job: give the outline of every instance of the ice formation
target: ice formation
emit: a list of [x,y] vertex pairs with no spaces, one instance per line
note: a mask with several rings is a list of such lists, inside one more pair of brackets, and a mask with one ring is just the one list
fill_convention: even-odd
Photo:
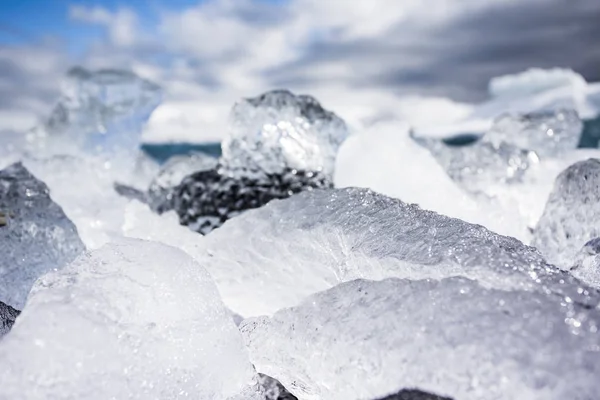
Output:
[[182,181],[187,176],[197,172],[215,169],[218,163],[217,159],[203,153],[195,153],[188,155],[171,157],[163,167],[149,186],[147,196],[149,203],[153,209],[160,213],[173,209],[173,198],[175,189]]
[[33,283],[38,277],[47,272],[62,267],[84,251],[84,246],[80,239],[76,228],[63,211],[50,197],[48,187],[34,176],[19,162],[0,171],[0,301],[18,309],[22,308]]
[[246,320],[240,327],[257,370],[277,379],[301,400],[316,399],[330,400],[381,397],[407,387],[417,387],[422,390],[464,400],[507,400],[522,399],[537,400],[594,399],[599,389],[597,377],[600,372],[600,311],[566,303],[542,292],[508,291],[485,288],[465,278],[414,281],[391,278],[379,282],[360,280],[345,283],[310,297],[296,307],[279,311],[271,318],[262,317]]
[[238,330],[220,299],[216,288],[207,272],[181,251],[161,244],[131,239],[122,239],[83,256],[64,269],[47,274],[37,282],[17,323],[0,343],[0,357],[2,364],[0,371],[0,400],[80,399],[182,399],[186,398],[231,400],[260,399],[256,377]]
[[509,289],[547,290],[562,295],[568,295],[572,300],[595,305],[598,295],[590,299],[579,291],[579,282],[565,273],[547,264],[536,249],[526,246],[514,238],[498,235],[481,226],[444,216],[364,189],[349,188],[304,192],[285,200],[273,201],[264,207],[250,211],[229,221],[222,227],[204,238],[202,245],[207,251],[200,263],[213,275],[226,306],[245,317],[272,313],[281,308],[292,306],[308,295],[356,278],[379,279],[390,277],[416,279],[464,276],[481,282],[487,286]]
[[118,176],[121,180],[124,175],[124,170],[99,158],[64,155],[58,155],[47,158],[25,158],[23,161],[27,168],[40,179],[47,184],[51,191],[52,197],[63,209],[65,213],[76,226],[82,240],[88,249],[95,249],[110,241],[112,237],[120,235],[120,229],[123,223],[124,210],[128,200],[118,195],[114,188],[114,184]]
[[571,269],[571,273],[582,281],[591,286],[600,289],[600,238],[594,238],[585,244],[576,256],[574,264]]
[[550,262],[564,269],[571,267],[575,256],[585,243],[594,238],[600,236],[600,229],[596,222],[600,216],[600,159],[590,159],[578,162],[569,167],[556,178],[555,184],[546,204],[544,211],[535,229],[532,245],[539,249]]
[[185,178],[175,191],[172,201],[173,208],[178,213],[181,223],[200,233],[205,234],[220,226],[227,220],[247,210],[260,207],[272,200],[286,198],[302,191],[309,191],[313,189],[332,187],[329,179],[321,173],[311,171],[307,172],[287,169],[274,174],[225,175],[218,169],[196,172]]
[[136,149],[140,142],[141,131],[144,123],[161,100],[161,89],[153,83],[139,77],[132,72],[117,70],[108,70],[88,71],[79,67],[70,70],[63,86],[63,92],[61,97],[40,133],[52,140],[47,145],[56,147],[61,154],[69,147],[74,147],[79,151],[108,153],[124,151],[128,154]]
[[531,113],[522,115],[518,114],[504,114],[496,119],[493,126],[485,135],[485,141],[491,143],[496,146],[500,146],[504,143],[508,143],[523,149],[534,151],[540,158],[557,157],[577,148],[583,127],[581,120],[575,111],[571,109],[561,109],[561,110]]
[[0,301],[0,338],[9,332],[20,312],[12,307]]
[[243,171],[247,169],[262,172],[269,175],[282,173],[285,169],[318,172],[332,176],[337,150],[349,133],[343,120],[321,107],[317,100],[310,96],[302,95],[297,96],[286,90],[275,90],[250,99],[244,99],[235,104],[231,113],[231,123],[230,134],[222,142],[223,164],[230,171]]

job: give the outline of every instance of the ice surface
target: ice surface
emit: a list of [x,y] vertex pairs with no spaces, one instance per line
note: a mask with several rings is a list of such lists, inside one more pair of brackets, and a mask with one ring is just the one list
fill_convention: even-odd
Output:
[[63,211],[50,197],[48,187],[34,176],[19,162],[0,171],[0,301],[21,310],[35,280],[44,273],[64,266],[84,250],[84,246],[79,237],[76,228]]
[[600,238],[594,238],[585,244],[577,255],[573,266],[571,270],[571,273],[582,281],[591,286],[600,289]]
[[275,199],[286,198],[302,191],[309,191],[316,188],[323,188],[332,187],[329,179],[321,173],[292,170],[287,169],[275,174],[251,173],[247,175],[227,175],[223,173],[221,168],[211,170],[201,171],[186,177],[174,192],[172,203],[180,218],[180,223],[188,226],[195,231],[205,234],[220,226],[227,220],[247,210],[260,207]]
[[161,90],[157,85],[139,77],[132,72],[119,70],[108,70],[88,71],[79,67],[70,70],[63,86],[62,95],[45,125],[40,131],[52,141],[47,144],[57,147],[61,154],[70,146],[90,152],[128,152],[135,151],[139,145],[142,127],[152,111],[161,101]]
[[117,178],[124,179],[125,174],[124,170],[100,158],[90,157],[80,157],[65,155],[59,155],[46,158],[25,158],[23,162],[29,170],[48,185],[51,191],[52,199],[62,207],[65,213],[76,225],[81,238],[88,249],[95,249],[110,241],[112,237],[119,236],[124,217],[124,211],[128,200],[118,195],[114,188],[114,184]]
[[562,268],[567,269],[571,267],[577,253],[589,240],[600,236],[600,229],[596,222],[600,217],[600,159],[590,159],[575,163],[562,172],[556,179],[554,187],[549,197],[542,215],[535,229],[532,245],[539,249],[549,261]]
[[377,282],[361,280],[344,283],[308,298],[300,306],[279,311],[271,318],[262,317],[246,320],[240,328],[257,370],[277,379],[301,400],[366,399],[380,397],[410,387],[463,400],[506,400],[523,399],[534,400],[595,399],[600,388],[597,377],[600,372],[600,311],[570,304],[542,292],[508,291],[485,288],[465,278],[451,278],[438,281],[411,281],[392,278]]
[[304,192],[285,200],[273,201],[264,207],[247,212],[231,220],[204,238],[202,246],[206,249],[201,264],[207,268],[215,280],[226,305],[235,312],[245,317],[272,313],[281,308],[292,306],[308,295],[356,278],[377,279],[392,277],[416,279],[464,276],[481,282],[487,286],[509,289],[547,290],[578,301],[595,305],[598,295],[591,299],[578,292],[579,282],[567,274],[547,264],[537,250],[524,245],[516,239],[495,234],[482,226],[443,216],[364,189],[347,188]]
[[9,332],[20,312],[12,307],[0,301],[0,338]]
[[0,399],[138,399],[260,399],[256,377],[240,335],[207,272],[181,251],[161,244],[131,239],[122,239],[83,256],[64,269],[48,274],[38,281],[13,329],[0,343],[0,357],[2,364],[0,371]]
[[169,159],[149,186],[147,196],[150,204],[153,209],[160,213],[173,209],[173,197],[175,189],[182,181],[187,176],[195,172],[210,170],[216,168],[218,163],[217,159],[204,153],[193,153],[193,154],[182,156],[176,156]]
[[340,145],[347,138],[348,132],[345,122],[331,112],[326,110],[311,96],[301,95],[297,96],[286,90],[275,90],[254,98],[244,99],[235,104],[231,113],[231,123],[230,134],[222,143],[224,166],[230,171],[242,171],[246,169],[272,174],[281,173],[284,169],[320,172],[332,177],[336,154]]

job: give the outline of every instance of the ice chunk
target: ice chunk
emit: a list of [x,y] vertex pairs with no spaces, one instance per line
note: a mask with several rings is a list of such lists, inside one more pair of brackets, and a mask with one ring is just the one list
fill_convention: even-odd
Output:
[[364,399],[380,397],[407,387],[417,387],[422,390],[464,400],[509,400],[520,399],[541,400],[592,399],[597,396],[600,367],[600,311],[566,303],[543,292],[509,291],[485,288],[465,278],[412,281],[392,278],[377,282],[362,280],[348,282],[312,296],[296,307],[279,311],[271,318],[262,317],[245,320],[240,328],[257,370],[277,379],[300,399]]
[[218,163],[217,159],[204,153],[197,152],[189,155],[181,156],[176,156],[169,159],[149,186],[147,196],[151,207],[156,211],[160,213],[173,209],[173,198],[175,189],[182,181],[187,176],[197,172],[215,169]]
[[20,312],[12,307],[0,301],[0,339],[4,335],[9,332]]
[[49,138],[53,139],[62,154],[68,145],[91,152],[134,151],[139,145],[142,127],[152,111],[161,101],[161,89],[155,84],[139,77],[132,72],[120,70],[108,70],[88,71],[77,66],[68,72],[60,99],[42,130]]
[[286,90],[275,90],[254,98],[244,99],[234,105],[231,115],[231,127],[229,136],[222,142],[223,164],[230,172],[247,169],[272,174],[282,173],[286,169],[319,172],[332,177],[337,150],[349,133],[343,120],[321,107],[317,100],[310,96],[302,95],[297,96]]
[[[285,200],[273,201],[264,207],[244,213],[205,237],[202,243],[206,253],[201,261],[214,278],[227,307],[244,316],[270,314],[281,308],[294,305],[307,296],[345,281],[359,278],[374,279],[393,277],[416,279],[463,276],[480,281],[487,286],[511,289],[546,290],[569,296],[574,301],[588,302],[587,297],[578,294],[579,282],[567,274],[547,264],[536,249],[524,245],[516,239],[495,234],[482,226],[447,217],[364,189],[347,188],[304,192]],[[593,305],[598,301],[596,296],[590,301]]]
[[309,172],[285,169],[280,173],[268,174],[224,175],[220,168],[195,173],[185,178],[175,191],[172,203],[180,218],[180,223],[188,226],[195,231],[205,234],[220,226],[227,220],[247,210],[260,207],[275,199],[286,198],[302,191],[309,191],[313,189],[332,187],[329,179],[319,172]]
[[489,187],[498,183],[508,184],[522,181],[524,175],[531,165],[539,162],[538,156],[533,152],[505,142],[494,144],[483,139],[464,146],[452,146],[439,139],[413,137],[417,142],[429,150],[451,178],[467,190],[474,193],[486,193]]
[[0,357],[2,364],[0,371],[0,399],[134,399],[260,399],[256,377],[238,330],[220,299],[216,288],[207,272],[181,251],[161,244],[131,239],[122,239],[83,256],[64,269],[46,275],[37,282],[17,323],[0,344]]
[[18,309],[22,308],[32,285],[38,277],[47,272],[62,267],[84,251],[84,246],[79,237],[75,226],[64,214],[62,209],[50,199],[48,187],[34,176],[19,162],[0,171],[0,301]]
[[118,195],[114,188],[116,177],[123,178],[124,174],[121,169],[111,163],[105,162],[102,158],[62,155],[45,158],[26,158],[23,162],[29,170],[47,184],[51,191],[52,197],[63,209],[65,213],[75,224],[82,239],[88,249],[95,249],[109,242],[113,236],[121,236],[121,228],[124,218],[124,211],[128,200]]
[[540,250],[549,261],[562,268],[567,269],[571,267],[577,253],[585,243],[594,238],[600,236],[600,228],[596,222],[600,217],[600,159],[589,159],[575,163],[562,172],[556,179],[554,187],[549,197],[542,215],[536,227],[532,244]]
[[572,274],[587,284],[600,290],[600,238],[594,238],[585,244],[576,257],[574,265],[571,269]]
[[504,114],[497,118],[489,132],[485,136],[485,141],[492,143],[495,147],[499,147],[504,143],[512,144],[519,148],[534,151],[540,158],[560,156],[569,151],[577,148],[583,128],[583,124],[575,111],[571,109],[560,109],[562,110],[540,112],[525,114]]
[[419,145],[410,139],[408,127],[400,123],[378,123],[363,133],[352,135],[341,147],[337,157],[334,182],[337,187],[365,187],[406,202],[419,204],[423,208],[473,223],[481,224],[496,232],[524,239],[528,224],[515,213],[504,213],[500,207],[490,201],[477,201],[458,187],[448,176],[445,171],[428,150]]

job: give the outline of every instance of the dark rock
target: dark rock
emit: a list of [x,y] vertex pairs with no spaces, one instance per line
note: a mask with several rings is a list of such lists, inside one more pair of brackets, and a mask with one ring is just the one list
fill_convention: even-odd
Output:
[[287,391],[287,389],[277,380],[267,375],[262,374],[258,373],[259,380],[259,384],[263,389],[265,393],[265,400],[299,400],[294,395]]
[[20,313],[20,311],[15,309],[12,307],[0,301],[0,338],[4,335],[9,332],[16,319]]
[[323,175],[317,172],[296,171],[287,169],[281,174],[248,174],[230,176],[222,173],[216,169],[195,173],[185,178],[177,188],[173,200],[174,209],[178,213],[181,225],[186,225],[198,232],[205,234],[218,227],[230,218],[240,214],[244,211],[260,207],[275,199],[282,199],[303,191],[308,190],[332,187],[332,183]]
[[414,389],[404,389],[396,393],[380,399],[378,400],[453,400],[450,398],[444,397]]

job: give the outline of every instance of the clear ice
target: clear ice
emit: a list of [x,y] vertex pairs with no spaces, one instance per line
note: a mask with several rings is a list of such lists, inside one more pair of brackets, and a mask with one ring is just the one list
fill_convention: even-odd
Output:
[[585,244],[576,256],[575,261],[571,269],[571,273],[582,281],[591,286],[600,289],[600,238],[594,238]]
[[273,317],[261,317],[245,320],[240,327],[253,362],[258,371],[278,379],[285,387],[302,400],[372,399],[384,396],[405,388],[414,388],[462,400],[562,400],[566,399],[593,400],[598,396],[600,367],[600,311],[571,304],[542,292],[510,291],[486,288],[473,281],[463,278],[414,281],[392,278],[381,281],[355,280],[311,296],[295,307],[278,311]]
[[143,125],[162,98],[162,92],[159,86],[128,71],[116,70],[108,70],[89,71],[79,67],[70,70],[63,85],[62,95],[44,126],[31,133],[34,139],[46,138],[50,141],[43,141],[52,152],[64,153],[68,147],[93,153],[132,152],[136,150],[139,144]]
[[157,176],[153,180],[150,185],[147,192],[147,196],[150,206],[156,211],[160,213],[173,209],[173,203],[174,190],[182,181],[187,176],[196,172],[210,170],[216,168],[219,160],[204,153],[198,153],[182,156],[175,156],[170,158],[161,169]]
[[421,209],[417,206],[384,196],[365,189],[347,188],[304,192],[283,200],[275,200],[263,207],[238,216],[204,238],[202,245],[206,251],[200,263],[207,268],[215,280],[226,305],[235,312],[245,317],[272,313],[281,308],[292,306],[308,295],[357,278],[377,280],[392,277],[418,279],[462,276],[479,281],[485,286],[509,289],[546,290],[594,306],[599,297],[595,294],[590,298],[579,292],[579,282],[564,272],[546,263],[538,251],[513,238],[496,234],[483,227]]
[[52,200],[47,186],[30,173],[21,163],[15,163],[0,171],[0,301],[17,309],[21,309],[33,284],[38,277],[47,272],[64,266],[85,250],[84,246],[78,235],[76,227],[67,217],[59,205]]
[[320,172],[332,177],[337,150],[348,135],[348,130],[344,121],[331,112],[324,109],[313,97],[305,95],[295,95],[285,90],[274,90],[254,98],[244,99],[235,104],[231,112],[229,136],[222,142],[222,162],[227,170],[235,174],[239,171],[257,171],[269,174],[281,173],[285,169]]
[[256,376],[239,332],[219,297],[217,289],[206,271],[181,251],[162,244],[132,239],[123,239],[82,256],[64,269],[46,275],[38,280],[28,299],[26,306],[9,334],[0,341],[0,396],[0,400],[135,399],[174,399],[261,400]]
[[526,173],[542,159],[559,157],[577,148],[583,125],[577,113],[569,108],[550,111],[542,111],[525,114],[504,114],[498,117],[489,131],[479,139],[475,138],[473,143],[461,146],[449,145],[446,140],[423,137],[413,137],[417,142],[431,151],[438,161],[446,170],[450,177],[470,192],[489,194],[490,188],[498,184],[510,184],[522,182]]
[[535,229],[532,245],[539,249],[548,261],[564,269],[569,269],[574,261],[576,255],[583,246],[590,240],[600,236],[600,228],[597,223],[600,216],[600,159],[589,159],[575,163],[559,174],[548,199],[543,213]]

